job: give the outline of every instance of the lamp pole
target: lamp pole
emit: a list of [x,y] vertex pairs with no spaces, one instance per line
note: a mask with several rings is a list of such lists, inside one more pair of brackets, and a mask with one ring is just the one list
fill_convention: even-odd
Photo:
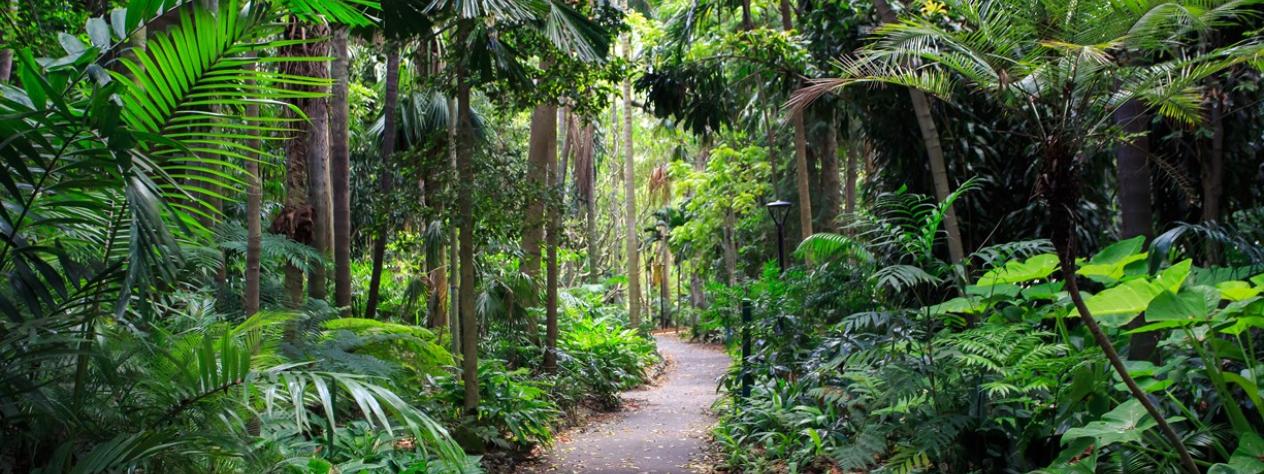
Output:
[[784,273],[786,269],[786,265],[784,253],[784,225],[786,217],[792,204],[788,201],[778,200],[766,204],[766,207],[777,228],[777,239],[778,261],[780,271]]

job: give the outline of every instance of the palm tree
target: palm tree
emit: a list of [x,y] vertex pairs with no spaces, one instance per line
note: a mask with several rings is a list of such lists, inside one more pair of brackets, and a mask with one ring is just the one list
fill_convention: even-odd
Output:
[[[801,235],[801,239],[806,239],[813,234],[811,200],[806,145],[806,128],[802,109],[791,110],[790,120],[794,130],[794,138],[796,178]],[[783,30],[788,32],[794,30],[793,22],[789,0],[780,0],[780,9]]]
[[[397,128],[398,85],[400,66],[399,44],[394,39],[387,39],[386,54],[387,61],[383,107],[384,124],[381,143],[379,147],[382,165],[381,188],[384,193],[390,193],[393,186],[390,158],[395,152]],[[389,228],[388,222],[383,222],[376,230],[372,251],[372,267],[369,288],[369,293],[366,304],[365,317],[371,319],[375,318],[380,296],[381,277]]]
[[348,29],[338,24],[334,29],[331,45],[333,58],[330,75],[333,82],[329,104],[330,173],[332,201],[332,214],[335,293],[334,304],[341,308],[349,308],[351,304],[352,284],[350,265],[351,259],[351,231],[349,150],[348,65]]
[[[625,199],[625,216],[624,223],[627,258],[628,300],[629,322],[632,327],[639,327],[641,310],[640,305],[641,290],[640,279],[640,260],[638,250],[636,224],[636,208],[635,159],[633,144],[632,95],[631,78],[625,78],[622,85],[623,101],[623,135],[624,157],[623,172]],[[631,33],[627,33],[622,42],[623,52],[627,60],[632,60]],[[624,8],[627,9],[627,0],[624,0]]]
[[[1035,191],[1051,212],[1051,239],[1057,251],[1068,293],[1082,320],[1131,393],[1153,417],[1189,472],[1200,472],[1181,439],[1147,395],[1135,384],[1111,341],[1086,307],[1076,281],[1076,224],[1081,182],[1078,173],[1086,159],[1120,137],[1112,116],[1123,106],[1135,100],[1169,119],[1193,124],[1201,118],[1200,81],[1238,63],[1264,58],[1260,45],[1237,45],[1188,59],[1163,50],[1180,39],[1190,26],[1206,28],[1217,26],[1243,13],[1239,2],[1217,2],[1209,9],[1205,2],[1152,2],[1135,9],[1114,1],[1064,2],[1033,0],[1021,2],[948,2],[949,10],[966,21],[949,29],[928,19],[912,18],[879,28],[876,42],[845,61],[843,77],[818,81],[795,96],[794,107],[801,107],[827,91],[860,83],[881,83],[914,87],[950,101],[960,89],[990,96],[1010,113],[1029,116],[1042,167]],[[1119,51],[1167,52],[1169,59],[1142,65],[1119,62]],[[924,62],[922,68],[908,65],[914,59]]]

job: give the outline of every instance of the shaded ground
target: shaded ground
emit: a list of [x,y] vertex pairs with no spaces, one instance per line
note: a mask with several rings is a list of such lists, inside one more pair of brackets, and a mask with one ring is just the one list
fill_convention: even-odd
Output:
[[729,365],[731,359],[718,348],[684,342],[673,333],[655,335],[660,353],[670,361],[667,372],[657,386],[651,386],[624,393],[627,409],[613,417],[594,423],[560,437],[553,450],[543,456],[540,461],[518,471],[524,473],[686,473],[691,459],[702,455],[713,419],[709,409],[717,397],[716,381]]

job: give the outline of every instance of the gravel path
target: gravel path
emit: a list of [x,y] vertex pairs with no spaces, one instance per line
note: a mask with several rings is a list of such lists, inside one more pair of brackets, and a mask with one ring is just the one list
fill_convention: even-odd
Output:
[[659,352],[672,362],[660,384],[623,393],[627,408],[615,416],[570,433],[537,463],[524,471],[530,473],[687,473],[690,460],[700,455],[704,448],[714,419],[709,408],[717,397],[716,382],[730,364],[730,358],[717,348],[684,342],[674,334],[656,334]]

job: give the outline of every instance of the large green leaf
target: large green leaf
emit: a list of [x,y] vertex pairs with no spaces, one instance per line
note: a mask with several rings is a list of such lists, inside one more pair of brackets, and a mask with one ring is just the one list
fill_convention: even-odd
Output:
[[[1146,310],[1150,303],[1160,292],[1164,291],[1162,287],[1143,278],[1130,280],[1091,296],[1085,300],[1086,306],[1093,316],[1103,325],[1115,327],[1125,325],[1142,312]],[[1072,309],[1069,316],[1077,316],[1078,312]]]
[[1264,472],[1264,440],[1257,433],[1242,433],[1238,446],[1233,453],[1228,464],[1216,464],[1209,470],[1209,474],[1239,474]]
[[1192,322],[1205,320],[1208,316],[1210,310],[1202,293],[1191,291],[1180,292],[1175,294],[1167,289],[1152,299],[1147,309],[1145,317],[1147,321],[1187,321]]
[[1134,399],[1130,399],[1102,416],[1101,420],[1091,422],[1082,427],[1072,428],[1066,431],[1062,437],[1062,443],[1066,444],[1074,440],[1082,438],[1091,438],[1095,440],[1097,449],[1117,443],[1138,442],[1142,440],[1142,436],[1145,431],[1158,425],[1154,419],[1150,417],[1141,403]]
[[1259,295],[1264,289],[1264,287],[1254,286],[1244,281],[1235,280],[1218,283],[1215,287],[1223,298],[1232,301],[1242,301]]
[[1124,277],[1129,266],[1145,261],[1147,254],[1141,251],[1145,241],[1144,235],[1117,242],[1105,248],[1093,256],[1088,262],[1082,263],[1077,271],[1078,274],[1103,283],[1112,283],[1120,280]]
[[1040,254],[1021,261],[1015,260],[1007,262],[1004,266],[992,269],[979,278],[977,286],[987,286],[1001,284],[1012,284],[1021,283],[1049,277],[1058,267],[1058,257],[1054,254]]

